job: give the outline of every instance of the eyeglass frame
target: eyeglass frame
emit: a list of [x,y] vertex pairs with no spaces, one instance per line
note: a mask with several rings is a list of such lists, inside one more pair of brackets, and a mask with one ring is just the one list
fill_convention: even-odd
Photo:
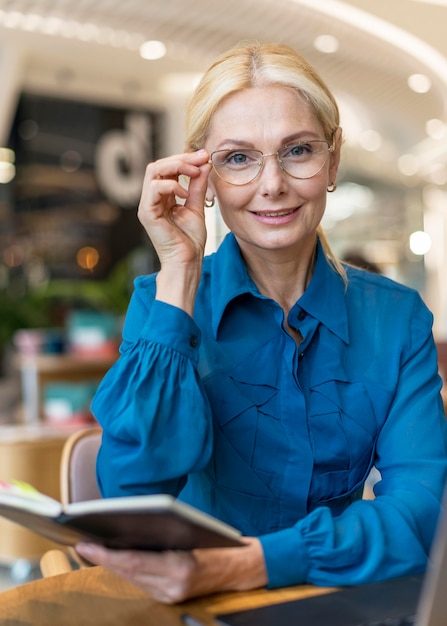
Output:
[[[235,186],[244,186],[254,181],[261,173],[264,167],[265,157],[276,156],[280,169],[296,180],[308,180],[318,174],[326,164],[331,154],[335,149],[334,138],[331,143],[325,139],[314,139],[310,140],[287,144],[283,145],[277,152],[264,154],[260,150],[249,148],[244,149],[259,153],[261,161],[259,169],[255,175],[249,181],[242,183],[238,183],[230,182],[224,178],[219,173],[213,161],[213,155],[222,152],[228,152],[237,151],[239,148],[225,148],[213,151],[210,155],[208,163],[212,165],[214,171],[219,178],[228,184]],[[327,145],[328,149],[327,157],[318,170],[310,176],[304,177],[298,177],[291,174],[285,169],[279,155],[280,152],[287,148],[302,144],[308,144],[310,143],[324,143]],[[243,151],[244,147],[239,149]]]

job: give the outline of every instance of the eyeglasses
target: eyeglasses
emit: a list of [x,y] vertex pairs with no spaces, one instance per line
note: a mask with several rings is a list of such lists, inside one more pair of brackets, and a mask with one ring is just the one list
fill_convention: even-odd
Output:
[[327,162],[330,153],[334,151],[334,146],[323,140],[310,140],[284,146],[275,153],[263,154],[260,150],[250,149],[226,149],[214,151],[211,155],[209,160],[218,176],[227,183],[234,185],[246,185],[255,179],[260,173],[263,167],[265,158],[272,156],[276,157],[281,168],[292,177],[298,179],[309,179],[319,173]]

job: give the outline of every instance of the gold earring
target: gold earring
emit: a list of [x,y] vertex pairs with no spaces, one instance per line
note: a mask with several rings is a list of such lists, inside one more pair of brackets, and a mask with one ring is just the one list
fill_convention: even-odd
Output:
[[327,188],[327,192],[329,193],[336,192],[334,191],[338,188],[337,187],[336,183],[331,183]]
[[215,203],[215,199],[214,198],[211,200],[206,200],[205,198],[205,207],[207,208],[211,208],[213,207]]

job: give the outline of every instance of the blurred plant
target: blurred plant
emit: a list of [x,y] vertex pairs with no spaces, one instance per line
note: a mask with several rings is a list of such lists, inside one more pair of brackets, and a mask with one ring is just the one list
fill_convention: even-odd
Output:
[[4,347],[12,338],[15,332],[22,328],[31,328],[48,327],[50,324],[50,302],[44,300],[36,294],[31,293],[18,295],[14,290],[8,289],[2,289],[0,292],[0,348]]
[[42,289],[38,293],[40,298],[54,302],[65,302],[70,306],[75,305],[80,308],[84,307],[116,313],[120,315],[125,313],[128,305],[133,278],[129,269],[129,260],[126,258],[117,263],[107,279],[99,281],[91,280],[52,280]]
[[23,285],[0,289],[0,349],[11,341],[16,331],[20,329],[47,328],[58,326],[63,326],[65,313],[76,308],[111,312],[120,315],[124,314],[128,305],[133,279],[128,257],[117,263],[107,279],[99,281],[86,279],[60,280],[52,280],[46,286],[35,289],[25,288]]

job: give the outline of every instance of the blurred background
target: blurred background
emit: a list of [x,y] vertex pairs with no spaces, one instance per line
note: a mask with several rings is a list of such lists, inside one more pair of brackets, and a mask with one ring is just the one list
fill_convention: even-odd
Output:
[[[55,466],[45,479],[34,469],[51,447],[57,466],[60,446],[69,430],[90,422],[89,403],[98,381],[116,357],[121,324],[136,275],[157,270],[157,259],[135,216],[146,163],[152,159],[183,150],[184,105],[203,71],[218,54],[245,38],[288,43],[311,61],[336,95],[340,105],[345,139],[338,190],[329,196],[324,226],[338,256],[367,265],[418,290],[434,314],[434,333],[439,346],[441,371],[447,330],[446,240],[447,192],[447,0],[227,0],[220,2],[193,0],[0,0],[0,422],[0,478],[36,479],[42,489],[58,495]],[[0,546],[0,553],[8,563],[28,562],[41,548],[27,548],[22,538]],[[226,232],[217,212],[209,214],[207,251],[214,250]],[[17,463],[33,454],[38,456],[26,468]]]

